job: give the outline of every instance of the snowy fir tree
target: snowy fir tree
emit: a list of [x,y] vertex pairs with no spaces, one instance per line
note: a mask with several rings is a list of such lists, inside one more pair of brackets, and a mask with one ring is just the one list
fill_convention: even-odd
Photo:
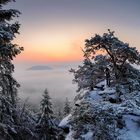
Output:
[[[108,33],[105,33],[101,36],[96,34],[95,36],[90,39],[86,40],[84,51],[84,62],[82,66],[78,66],[78,69],[73,69],[69,70],[74,74],[74,80],[78,85],[78,91],[80,88],[80,93],[76,96],[75,101],[75,106],[71,112],[71,116],[64,118],[60,124],[63,122],[63,128],[64,126],[64,121],[67,127],[69,123],[70,132],[66,137],[67,140],[72,139],[77,140],[81,139],[88,140],[120,140],[118,139],[125,140],[129,139],[131,140],[135,140],[140,138],[138,123],[140,119],[140,71],[137,69],[140,64],[140,54],[135,47],[130,47],[128,43],[124,43],[117,38],[112,31],[108,30]],[[93,87],[90,89],[91,83]],[[85,63],[85,59],[87,63]]]
[[51,99],[50,97],[47,89],[46,88],[43,95],[43,99],[41,101],[41,106],[40,110],[41,110],[40,118],[36,127],[37,131],[39,135],[39,139],[42,140],[55,140],[56,138],[56,133],[57,127],[56,129],[55,121],[53,113],[52,104],[50,100]]
[[71,110],[71,106],[69,101],[67,97],[66,98],[64,106],[64,111],[63,112],[64,116],[65,116],[69,115]]
[[22,47],[18,47],[18,45],[14,44],[13,45],[11,41],[15,38],[15,36],[18,32],[20,26],[19,26],[18,22],[16,22],[12,24],[11,21],[14,17],[19,17],[17,16],[21,13],[19,11],[11,9],[9,10],[5,10],[4,11],[3,6],[12,0],[1,0],[0,3],[0,122],[1,124],[10,125],[18,125],[19,123],[16,112],[17,94],[17,89],[19,86],[19,85],[15,79],[13,78],[12,74],[14,71],[14,66],[12,63],[13,58],[21,52],[23,48]]
[[74,77],[73,82],[78,84],[78,87],[77,92],[81,92],[79,91],[84,90],[86,89],[89,90],[93,90],[94,83],[92,82],[94,82],[93,79],[93,71],[94,73],[93,69],[93,65],[92,63],[89,59],[85,59],[83,63],[83,66],[79,66],[79,68],[77,70],[73,69],[70,70],[70,72],[74,74]]
[[[82,66],[78,66],[78,69],[71,69],[70,72],[74,74],[74,77],[73,82],[78,84],[78,88],[77,92],[88,90],[86,91],[92,91],[96,85],[96,89],[97,88],[96,84],[106,78],[105,69],[107,64],[108,66],[108,62],[106,60],[106,56],[100,55],[99,55],[95,57],[94,62],[94,63],[88,58],[86,56],[83,62],[83,65]],[[104,87],[97,87],[102,89]]]
[[14,79],[12,75],[14,71],[14,66],[12,62],[13,58],[20,54],[23,49],[23,47],[19,47],[17,44],[13,44],[12,42],[13,40],[19,32],[20,24],[17,22],[13,22],[13,19],[19,16],[20,12],[17,10],[12,9],[6,10],[3,9],[3,6],[8,3],[13,1],[15,0],[0,0],[0,139],[9,140],[18,140],[29,139],[31,140],[33,135],[32,133],[28,126],[31,124],[30,122],[31,120],[28,113],[28,116],[25,108],[24,110],[20,105],[19,106],[18,99],[17,90],[19,86],[18,82]]
[[[11,21],[13,17],[17,17],[18,16],[20,12],[19,11],[10,9],[11,10],[4,10],[2,9],[4,4],[8,3],[11,0],[2,0],[4,1],[0,1],[0,85],[1,91],[0,89],[1,111],[2,112],[0,119],[1,122],[5,121],[7,115],[10,117],[13,115],[12,113],[14,113],[14,108],[16,107],[17,95],[17,89],[19,86],[19,85],[15,79],[13,78],[12,74],[14,71],[14,66],[12,63],[13,57],[15,57],[21,52],[22,48],[23,47],[17,47],[19,46],[10,42],[15,38],[15,34],[17,34],[20,26],[19,25],[17,22],[12,24],[9,22]],[[16,118],[12,118],[15,121],[17,121]],[[10,120],[10,118],[9,118],[8,120]],[[3,116],[4,115],[6,116]]]

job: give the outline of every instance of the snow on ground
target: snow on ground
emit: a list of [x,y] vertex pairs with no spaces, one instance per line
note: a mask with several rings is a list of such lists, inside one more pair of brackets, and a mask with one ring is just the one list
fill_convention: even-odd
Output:
[[138,126],[137,122],[140,117],[132,115],[125,115],[124,117],[126,125],[126,129],[125,130],[123,129],[121,133],[123,134],[120,136],[121,139],[126,140],[140,140],[140,126]]
[[99,83],[95,85],[97,86],[102,86],[102,85],[106,86],[106,80],[104,80]]
[[[115,98],[115,87],[107,87],[105,81],[101,81],[97,86],[102,87],[100,86],[104,85],[104,90],[94,89],[94,91],[84,93],[85,95],[85,96],[83,95],[84,98],[80,98],[80,99],[76,101],[76,104],[81,104],[79,103],[83,101],[81,100],[85,100],[85,99],[94,105],[98,105],[97,106],[100,104],[101,105],[103,110],[105,110],[108,108],[113,108],[119,113],[124,112],[125,116],[124,114],[123,117],[125,122],[125,126],[123,129],[119,130],[120,134],[119,139],[124,140],[140,140],[140,127],[137,122],[139,120],[140,122],[140,109],[137,105],[134,98],[130,98],[131,95],[127,95],[128,97],[129,98],[120,104],[113,104],[107,100],[102,99],[105,98]],[[93,132],[90,131],[85,134],[81,135],[81,137],[85,140],[93,140]],[[59,125],[60,127],[65,126],[70,122],[68,121],[71,116],[71,114],[64,118]],[[73,133],[70,129],[70,133],[67,135],[65,140],[74,140],[72,136]],[[135,114],[139,116],[132,115],[128,114],[130,113]],[[137,99],[139,99],[138,97]]]
[[64,127],[68,126],[69,120],[69,119],[71,116],[71,114],[70,114],[67,116],[60,122],[59,127]]
[[102,81],[96,85],[100,87],[103,85],[104,85],[104,90],[95,89],[94,91],[91,91],[87,98],[88,99],[91,101],[92,100],[98,102],[103,101],[103,97],[110,97],[115,98],[115,88],[114,87],[110,87],[106,86],[106,84],[105,80],[103,81]]
[[74,138],[72,136],[73,132],[71,130],[70,133],[66,136],[65,140],[74,140]]
[[88,99],[91,100],[95,100],[97,102],[102,100],[102,97],[99,95],[97,90],[96,90],[94,91],[93,91],[89,94]]
[[115,89],[110,87],[104,87],[106,88],[102,91],[99,91],[99,94],[103,95],[101,94],[105,93],[111,95],[115,93]]
[[80,137],[84,138],[84,140],[93,140],[93,132],[89,132],[91,131],[88,132]]

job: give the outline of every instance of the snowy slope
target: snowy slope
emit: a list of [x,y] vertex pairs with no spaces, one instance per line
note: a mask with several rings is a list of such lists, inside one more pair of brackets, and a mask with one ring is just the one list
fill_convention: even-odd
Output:
[[[91,116],[92,118],[92,114],[95,118],[95,113],[99,113],[102,112],[109,113],[106,115],[111,115],[112,118],[114,115],[114,119],[117,119],[119,115],[122,116],[121,119],[121,124],[115,131],[117,135],[117,140],[121,139],[122,140],[140,140],[140,126],[138,126],[138,120],[140,124],[140,106],[139,102],[140,102],[139,97],[140,93],[138,92],[134,93],[131,95],[126,93],[126,94],[121,96],[122,102],[120,103],[112,103],[108,100],[111,98],[115,99],[116,96],[115,93],[116,92],[114,87],[111,88],[104,86],[104,90],[95,89],[95,90],[85,94],[86,95],[81,97],[84,97],[79,99],[81,100],[77,100],[75,103],[79,105],[79,107],[82,108],[83,105],[84,107],[84,102],[86,102],[90,104],[93,111],[91,112]],[[93,124],[94,128],[89,126],[85,123],[84,125],[83,123],[84,131],[80,133],[79,139],[73,139],[74,132],[72,129],[68,135],[67,134],[66,140],[80,140],[80,139],[87,140],[94,140],[95,134],[96,136],[94,129],[98,126],[94,126],[94,122]],[[73,118],[74,113],[72,113],[72,114],[63,119],[59,126],[62,126],[67,125],[69,118]],[[82,116],[84,114],[88,113],[88,107],[86,111],[86,108],[82,113],[82,111],[80,108],[81,113],[80,115]],[[105,81],[102,81],[102,82],[98,84],[98,86],[105,85]],[[101,115],[102,119],[106,119],[107,117],[102,116]],[[112,123],[108,126],[114,128]],[[115,123],[116,123],[119,121],[117,120],[112,121]],[[108,112],[110,110],[113,112]],[[88,131],[87,133],[85,130],[85,129]],[[97,132],[100,131],[99,129]],[[118,124],[116,124],[117,127]],[[96,137],[95,140],[97,140]],[[116,140],[116,138],[113,139]],[[87,128],[88,126],[88,129],[85,128]]]

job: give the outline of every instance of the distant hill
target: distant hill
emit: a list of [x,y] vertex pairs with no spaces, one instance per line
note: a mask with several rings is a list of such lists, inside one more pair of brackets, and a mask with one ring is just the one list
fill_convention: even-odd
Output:
[[27,69],[28,70],[52,70],[52,68],[48,66],[42,65],[35,65],[37,66],[33,66]]

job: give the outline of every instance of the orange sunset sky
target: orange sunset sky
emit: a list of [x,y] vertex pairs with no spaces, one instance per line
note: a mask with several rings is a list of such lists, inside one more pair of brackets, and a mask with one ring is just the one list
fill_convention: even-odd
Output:
[[83,55],[81,49],[84,45],[84,40],[91,37],[96,33],[102,34],[107,31],[108,28],[115,31],[117,36],[125,42],[129,42],[131,46],[136,46],[140,51],[140,41],[139,37],[140,31],[139,27],[140,25],[140,20],[139,16],[140,10],[140,0],[126,0],[125,2],[121,0],[116,1],[110,0],[107,1],[103,0],[79,0],[75,1],[61,0],[59,2],[56,0],[44,0],[40,1],[36,0],[17,0],[16,3],[9,4],[9,7],[17,9],[22,12],[22,13],[18,19],[21,24],[20,35],[18,35],[14,42],[25,48],[24,52],[17,57],[16,62],[22,62],[20,61],[29,62],[39,62],[37,63],[54,62],[77,61],[82,60]]

